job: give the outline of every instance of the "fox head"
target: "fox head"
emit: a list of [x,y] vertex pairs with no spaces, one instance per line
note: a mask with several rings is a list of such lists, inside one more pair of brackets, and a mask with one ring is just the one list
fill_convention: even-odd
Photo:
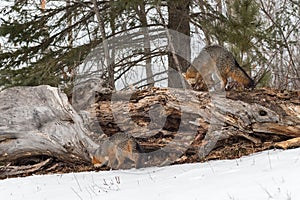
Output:
[[102,143],[100,147],[96,149],[92,155],[91,154],[92,164],[96,167],[101,167],[109,164],[109,160],[111,155],[109,154],[115,154],[115,152],[113,152],[113,148],[111,142],[107,141],[106,141]]

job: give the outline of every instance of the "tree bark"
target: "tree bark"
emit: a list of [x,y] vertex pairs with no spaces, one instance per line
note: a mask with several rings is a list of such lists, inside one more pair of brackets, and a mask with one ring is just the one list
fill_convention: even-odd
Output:
[[114,62],[111,58],[110,54],[108,41],[106,35],[105,27],[105,23],[102,15],[99,8],[96,0],[93,0],[93,7],[94,5],[93,11],[94,11],[97,18],[100,31],[102,40],[103,50],[104,48],[105,63],[107,68],[108,80],[108,85],[113,89],[115,89],[114,72]]
[[[282,135],[290,137],[296,137],[300,136],[299,122],[300,116],[300,98],[298,92],[282,93],[272,90],[244,91],[233,91],[227,92],[226,96],[213,96],[213,102],[211,102],[210,92],[198,92],[190,90],[172,89],[166,89],[150,88],[152,89],[139,91],[135,93],[129,92],[120,92],[114,95],[114,99],[118,99],[112,101],[105,99],[100,100],[94,104],[91,110],[103,127],[107,135],[119,131],[120,127],[136,137],[145,137],[150,135],[148,133],[163,130],[174,130],[178,129],[172,125],[180,125],[175,122],[184,115],[188,115],[186,121],[181,121],[186,127],[186,131],[191,125],[204,126],[203,134],[206,133],[212,117],[219,119],[224,127],[231,127],[240,132],[255,134],[261,134],[259,133]],[[117,122],[118,126],[104,127],[111,122]],[[172,120],[167,118],[163,125],[161,119],[163,119],[173,115]],[[124,115],[115,113],[125,113]],[[203,122],[202,125],[199,121]]]
[[[186,1],[177,0],[173,1],[168,1],[168,29],[173,30],[169,32],[171,35],[168,42],[174,47],[169,54],[168,59],[169,72],[168,75],[169,76],[168,81],[168,86],[174,88],[183,88],[184,86],[181,80],[181,72],[185,72],[190,64],[191,53],[190,40],[190,21],[189,12],[190,0]],[[178,61],[175,60],[173,54],[175,54]],[[180,70],[177,69],[179,66]]]
[[141,29],[142,32],[144,37],[143,41],[144,45],[144,54],[146,58],[145,63],[146,63],[145,66],[147,81],[147,86],[149,87],[153,87],[155,83],[151,63],[151,51],[150,36],[148,26],[146,9],[146,5],[144,1],[135,7],[135,10],[138,16],[141,23],[142,28]]

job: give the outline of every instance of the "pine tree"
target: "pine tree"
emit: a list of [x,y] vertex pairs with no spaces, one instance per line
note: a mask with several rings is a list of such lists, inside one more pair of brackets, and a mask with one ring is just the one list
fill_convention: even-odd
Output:
[[[148,26],[147,15],[145,5],[154,5],[145,0],[140,0],[130,1],[126,0],[114,1],[110,0],[106,1],[71,1],[67,0],[66,2],[48,1],[45,9],[41,9],[39,2],[34,5],[26,1],[16,1],[14,5],[6,8],[1,11],[1,16],[8,16],[3,19],[0,28],[0,37],[7,37],[7,48],[0,53],[0,84],[5,87],[19,85],[32,85],[47,84],[56,86],[70,82],[72,78],[73,70],[83,62],[85,58],[93,49],[99,45],[103,45],[103,39],[110,39],[127,31],[139,30]],[[153,85],[153,76],[149,67],[151,63],[152,52],[149,52],[149,44],[144,46],[144,54],[140,56],[139,61],[133,60],[135,53],[126,56],[126,60],[118,63],[113,63],[115,59],[113,49],[111,53],[112,59],[108,75],[103,77],[113,83],[114,74],[116,79],[120,78],[117,73],[122,75],[131,67],[139,62],[146,60],[148,65],[147,69],[150,85]],[[137,38],[131,41],[124,41],[130,43],[149,43],[146,39],[142,41]],[[96,13],[100,13],[101,19],[101,24],[97,18]],[[145,31],[145,38],[149,37]]]
[[264,31],[263,24],[259,18],[260,15],[259,6],[255,1],[249,0],[235,0],[227,5],[230,7],[226,9],[230,11],[230,12],[217,23],[215,27],[216,35],[217,38],[220,43],[225,43],[230,44],[230,49],[235,55],[239,63],[243,63],[243,67],[251,74],[251,66],[256,62],[260,62],[265,61],[265,59],[258,48],[258,43],[265,39],[267,35]]
[[[25,1],[16,1],[13,6],[6,8],[1,11],[1,16],[9,16],[2,19],[0,30],[0,36],[7,38],[7,47],[0,55],[0,84],[4,87],[18,85],[31,85],[48,84],[54,86],[67,82],[71,78],[70,71],[66,70],[76,66],[81,62],[89,51],[87,51],[101,42],[98,38],[94,38],[92,34],[96,29],[84,32],[90,39],[89,43],[75,46],[70,48],[70,44],[67,38],[71,31],[76,32],[85,28],[93,18],[93,14],[83,2],[74,2],[70,5],[60,1],[59,6],[54,6],[50,8],[41,9],[39,2],[35,4]],[[70,15],[77,18],[76,22],[70,25]]]
[[[169,69],[168,76],[169,74],[168,85],[170,87],[180,88],[183,87],[180,75],[175,71],[185,72],[189,66],[191,54],[190,39],[190,16],[189,18],[191,0],[170,0],[167,1],[168,9],[168,28],[175,32],[170,32],[172,40],[172,44],[176,53],[176,55],[173,53],[168,53],[168,63]],[[178,63],[175,62],[174,55],[177,59]]]

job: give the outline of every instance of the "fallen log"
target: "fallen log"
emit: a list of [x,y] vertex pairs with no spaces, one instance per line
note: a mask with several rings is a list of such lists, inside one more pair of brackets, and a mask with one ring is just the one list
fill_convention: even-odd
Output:
[[[109,98],[100,95],[97,102],[89,109],[96,123],[95,132],[101,127],[101,131],[108,135],[123,131],[133,136],[139,140],[145,148],[152,152],[158,151],[153,156],[167,152],[168,156],[172,157],[170,163],[179,159],[186,151],[191,152],[191,148],[195,154],[201,154],[203,158],[222,145],[225,146],[227,140],[233,138],[241,138],[248,141],[251,145],[260,150],[275,147],[277,142],[284,141],[295,137],[299,137],[300,131],[300,97],[298,91],[290,92],[282,98],[281,92],[269,89],[264,89],[252,91],[232,91],[228,92],[224,95],[212,95],[207,92],[197,92],[190,90],[150,88],[152,89],[137,91],[127,91],[114,94]],[[294,142],[291,147],[296,147]],[[173,151],[174,155],[170,155]]]
[[[107,94],[96,93],[95,101],[90,103],[83,115],[79,115],[69,103],[67,97],[59,89],[47,86],[39,86],[37,87],[19,87],[7,89],[0,92],[0,164],[2,172],[7,166],[16,175],[14,166],[19,165],[41,164],[27,169],[30,173],[46,167],[43,163],[51,158],[67,163],[80,164],[91,166],[91,158],[96,149],[101,147],[101,137],[110,136],[118,132],[124,132],[133,136],[144,149],[144,166],[161,165],[175,163],[199,161],[200,158],[220,158],[220,149],[228,148],[231,143],[240,148],[251,146],[251,152],[255,152],[254,148],[260,150],[272,147],[286,148],[299,146],[300,128],[300,98],[298,92],[290,92],[286,95],[280,95],[281,91],[269,90],[239,91],[231,91],[221,95],[205,92],[198,92],[190,90],[151,88],[144,90],[116,92]],[[27,168],[22,167],[23,172]]]

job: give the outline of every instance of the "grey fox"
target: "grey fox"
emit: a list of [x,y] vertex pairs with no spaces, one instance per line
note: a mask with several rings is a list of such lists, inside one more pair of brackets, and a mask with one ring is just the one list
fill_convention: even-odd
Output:
[[184,75],[186,79],[192,86],[196,87],[200,87],[201,90],[207,90],[207,86],[205,84],[201,75],[203,71],[207,70],[207,66],[203,68],[199,67],[199,63],[203,62],[203,55],[208,55],[210,60],[213,61],[220,76],[222,80],[222,88],[226,88],[227,83],[229,76],[238,83],[246,88],[254,88],[255,86],[254,82],[248,75],[239,65],[232,53],[225,49],[225,48],[218,45],[211,45],[205,47],[200,53],[198,57],[193,61],[192,65],[188,68],[186,73]]
[[186,73],[183,74],[188,83],[194,88],[192,89],[203,91],[208,91],[208,88],[201,75],[195,67],[191,65],[187,70]]
[[140,153],[143,153],[143,151],[139,144],[137,142],[135,138],[125,133],[117,133],[113,135],[109,138],[110,139],[104,140],[101,144],[100,142],[100,147],[96,149],[92,156],[92,162],[96,167],[100,167],[104,165],[106,165],[112,168],[120,169],[120,168],[124,166],[126,160],[128,159],[132,161],[135,165],[136,168],[140,168],[141,164]]

